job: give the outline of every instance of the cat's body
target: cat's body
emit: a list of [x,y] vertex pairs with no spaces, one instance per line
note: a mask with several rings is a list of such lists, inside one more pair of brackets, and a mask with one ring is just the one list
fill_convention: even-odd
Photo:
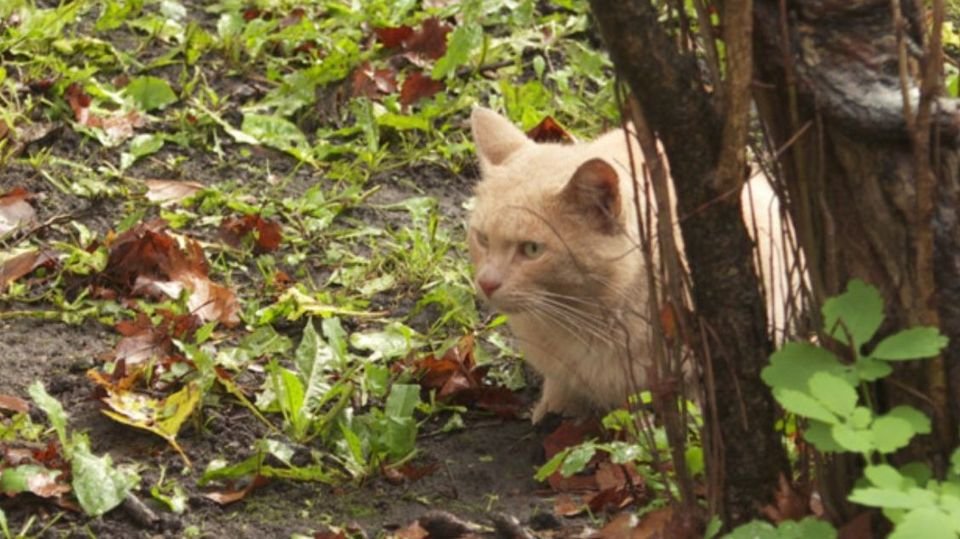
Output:
[[[543,394],[531,417],[536,424],[550,411],[577,417],[623,405],[630,392],[644,387],[651,359],[648,291],[643,257],[640,251],[627,141],[622,130],[615,130],[591,142],[569,145],[534,143],[506,119],[491,110],[477,108],[472,115],[472,125],[483,177],[477,186],[475,205],[470,217],[469,243],[478,289],[496,309],[509,315],[509,324],[527,361],[544,377]],[[751,184],[753,205],[768,207],[776,202],[766,181]],[[632,154],[639,171],[642,154],[635,146]]]

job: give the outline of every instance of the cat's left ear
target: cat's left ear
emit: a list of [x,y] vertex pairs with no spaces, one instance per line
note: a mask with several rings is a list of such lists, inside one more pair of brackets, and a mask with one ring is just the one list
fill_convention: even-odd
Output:
[[471,114],[471,126],[474,140],[480,160],[482,166],[495,165],[500,165],[509,157],[524,146],[533,143],[523,132],[512,124],[508,119],[494,111],[483,107],[476,107]]
[[597,225],[604,232],[610,234],[618,233],[621,228],[622,201],[620,193],[619,176],[613,167],[603,159],[593,158],[580,165],[561,193],[562,199]]

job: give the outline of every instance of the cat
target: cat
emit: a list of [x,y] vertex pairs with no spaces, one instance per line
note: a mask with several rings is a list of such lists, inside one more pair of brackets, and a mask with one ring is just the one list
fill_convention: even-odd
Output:
[[[504,116],[479,106],[471,114],[471,126],[481,172],[468,222],[467,238],[477,291],[492,307],[508,316],[508,324],[527,362],[543,377],[542,394],[530,417],[536,425],[551,411],[565,416],[582,417],[624,406],[629,393],[647,387],[647,370],[651,361],[650,306],[646,267],[641,253],[627,143],[623,129],[613,130],[592,141],[569,144],[533,142]],[[775,197],[764,177],[744,190],[744,201],[778,216]],[[761,237],[779,238],[779,230],[771,230],[759,219]],[[635,142],[632,152],[638,171],[643,157]]]

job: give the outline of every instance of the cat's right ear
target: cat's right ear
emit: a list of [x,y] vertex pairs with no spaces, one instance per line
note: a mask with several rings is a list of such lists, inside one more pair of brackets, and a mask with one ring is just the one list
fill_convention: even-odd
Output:
[[471,126],[474,140],[479,158],[482,166],[495,165],[500,165],[511,155],[526,145],[533,143],[521,130],[516,127],[506,118],[494,111],[483,107],[476,107],[471,114]]
[[594,158],[580,165],[561,193],[561,197],[581,215],[585,217],[605,233],[612,234],[618,233],[622,227],[622,203],[620,192],[618,174],[612,166],[602,159]]

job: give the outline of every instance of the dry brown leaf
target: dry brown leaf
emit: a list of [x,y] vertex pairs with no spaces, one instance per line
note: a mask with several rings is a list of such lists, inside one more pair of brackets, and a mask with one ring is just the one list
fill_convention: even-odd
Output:
[[391,68],[374,68],[369,62],[365,62],[356,68],[350,78],[353,97],[364,96],[372,99],[376,99],[382,96],[395,93],[397,89],[396,72]]
[[240,489],[226,489],[204,493],[203,496],[221,505],[227,505],[243,499],[255,489],[268,483],[268,479],[256,474],[247,485]]
[[38,249],[25,252],[15,256],[3,262],[0,266],[0,289],[5,288],[8,284],[25,276],[42,266],[50,268],[55,267],[57,260],[55,253],[45,250]]
[[420,526],[419,521],[413,521],[411,524],[404,528],[402,528],[393,533],[392,538],[397,539],[425,539],[431,536],[430,534]]
[[775,494],[774,501],[775,505],[768,505],[762,508],[762,511],[772,522],[777,523],[787,520],[799,520],[810,514],[808,507],[807,498],[798,492],[790,483],[786,478],[784,474],[780,474],[778,489]]
[[566,517],[574,517],[584,512],[587,508],[580,498],[566,493],[561,493],[554,498],[553,505],[554,513],[559,516]]
[[670,531],[670,524],[673,518],[673,507],[665,507],[645,514],[640,521],[630,539],[651,539],[663,537],[675,537]]
[[143,181],[147,187],[146,199],[150,201],[164,205],[172,204],[180,201],[192,195],[205,187],[201,184],[197,182],[153,179]]
[[840,528],[838,532],[838,539],[870,539],[874,537],[872,526],[873,512],[865,511],[859,514]]
[[18,187],[0,197],[0,236],[4,235],[32,222],[36,220],[36,214],[34,209],[28,202],[32,195],[21,187]]
[[201,247],[196,241],[188,240],[183,250],[164,230],[166,225],[161,219],[141,224],[119,235],[110,242],[111,247],[107,266],[103,273],[104,277],[122,292],[146,294],[162,293],[172,297],[178,297],[181,285],[192,291],[188,303],[191,312],[205,321],[217,321],[229,327],[239,323],[239,303],[233,291],[211,281],[207,276],[208,267]]
[[238,248],[242,246],[244,238],[252,237],[254,242],[254,249],[256,253],[265,253],[275,251],[279,246],[282,240],[282,230],[280,224],[275,221],[264,219],[258,215],[247,215],[240,217],[232,217],[224,220],[220,228],[220,234],[229,245]]
[[0,409],[2,409],[20,413],[29,413],[29,402],[21,398],[10,395],[0,395]]
[[85,126],[103,129],[112,140],[119,141],[132,137],[135,128],[144,126],[145,120],[139,112],[132,110],[125,113],[119,112],[110,116],[100,116],[92,113],[90,109],[92,98],[85,92],[80,84],[74,82],[64,91],[64,96],[74,113],[76,121]]

